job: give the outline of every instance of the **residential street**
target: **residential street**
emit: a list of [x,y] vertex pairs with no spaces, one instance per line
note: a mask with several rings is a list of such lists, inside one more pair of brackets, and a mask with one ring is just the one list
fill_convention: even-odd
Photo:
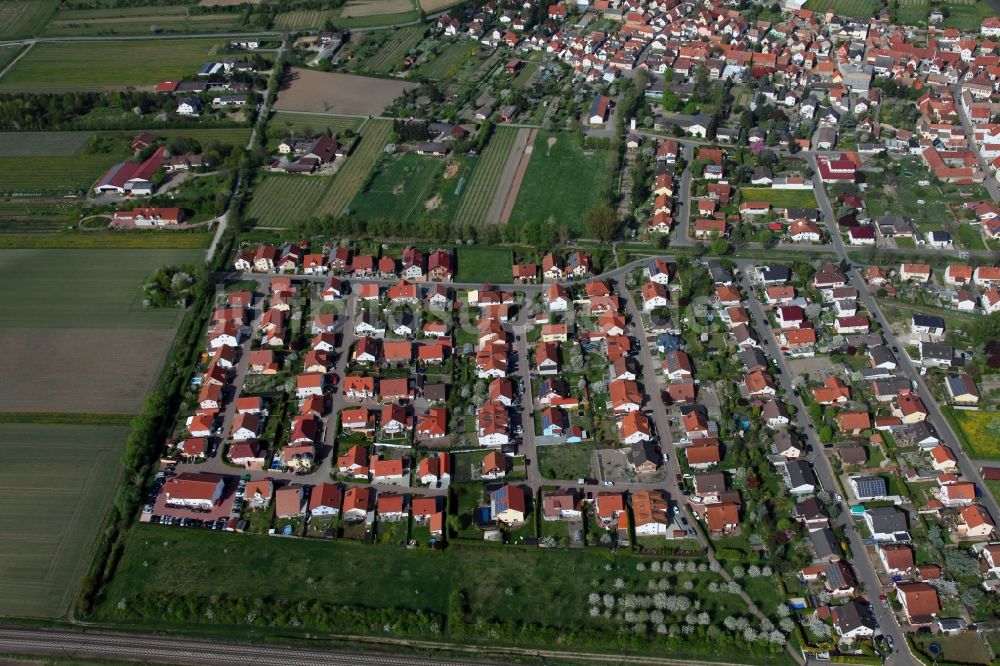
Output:
[[[794,378],[749,276],[754,264],[745,262],[737,262],[741,273],[741,282],[755,327],[763,342],[768,356],[774,360],[780,370],[778,380],[782,390],[782,400],[795,408],[796,425],[808,444],[808,453],[805,457],[811,464],[822,488],[832,496],[841,493],[832,468],[819,441],[804,404],[791,385]],[[830,522],[836,526],[846,526],[845,532],[852,552],[851,564],[861,579],[882,633],[891,636],[896,646],[907,646],[906,652],[897,651],[886,663],[895,665],[916,666],[921,663],[909,651],[903,630],[892,612],[878,601],[879,595],[886,593],[881,584],[874,564],[868,554],[857,529],[853,525],[846,500],[839,504],[840,514]]]

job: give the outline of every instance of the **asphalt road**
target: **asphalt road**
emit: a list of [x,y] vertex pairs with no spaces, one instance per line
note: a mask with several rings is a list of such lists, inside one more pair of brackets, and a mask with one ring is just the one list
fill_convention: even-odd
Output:
[[[808,444],[808,452],[805,458],[811,463],[821,487],[832,496],[840,492],[831,466],[817,437],[805,406],[793,388],[792,383],[794,377],[781,350],[769,321],[749,276],[753,267],[752,262],[737,262],[742,275],[741,281],[755,327],[764,345],[767,355],[775,361],[780,371],[778,380],[783,392],[782,401],[795,407],[796,411],[795,419],[800,433]],[[897,650],[886,663],[895,666],[918,666],[919,662],[911,654],[902,629],[892,612],[878,601],[878,596],[884,592],[874,565],[857,531],[851,521],[847,503],[841,501],[839,516],[830,522],[835,526],[846,526],[845,533],[849,541],[853,556],[850,563],[863,585],[869,601],[872,605],[882,634],[891,636]]]

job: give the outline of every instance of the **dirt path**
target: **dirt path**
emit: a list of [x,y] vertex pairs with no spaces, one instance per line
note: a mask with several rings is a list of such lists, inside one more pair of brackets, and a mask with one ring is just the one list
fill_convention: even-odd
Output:
[[494,223],[507,224],[510,218],[524,174],[531,156],[532,148],[537,133],[536,129],[520,129],[508,157],[490,208],[486,218],[486,223]]
[[[33,41],[28,43],[27,49],[26,47],[0,72],[0,79],[9,71],[33,48],[35,43]],[[9,46],[8,46],[4,48],[14,48]]]

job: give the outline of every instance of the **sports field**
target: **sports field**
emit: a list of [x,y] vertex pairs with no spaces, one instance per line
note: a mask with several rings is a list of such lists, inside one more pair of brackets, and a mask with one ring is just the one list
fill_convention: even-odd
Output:
[[160,265],[200,261],[204,254],[197,250],[0,250],[0,280],[6,287],[8,309],[18,314],[0,332],[0,344],[6,351],[0,358],[0,411],[136,413],[156,376],[181,313],[177,310],[149,310],[142,307],[142,286],[149,275]]
[[[210,58],[217,44],[216,40],[194,39],[153,40],[37,43],[0,81],[0,92],[62,92],[78,90],[97,90],[152,85],[162,80],[180,78],[191,75]],[[114,66],[95,66],[95,63],[114,63]]]
[[468,224],[482,224],[493,200],[500,178],[519,129],[508,127],[498,127],[482,155],[475,159],[479,160],[464,187],[464,192],[455,218],[457,222]]
[[444,168],[444,159],[420,156],[414,153],[407,154],[393,157],[375,177],[369,187],[355,196],[350,205],[351,216],[366,220],[381,218],[396,220],[416,220],[419,215],[427,209],[427,203],[432,197],[436,182]]
[[64,9],[59,11],[44,29],[47,36],[84,36],[149,35],[161,33],[189,33],[222,32],[241,29],[240,15],[235,13],[205,14],[189,16],[187,7],[181,5],[103,8],[99,9]]
[[572,135],[546,132],[539,132],[533,146],[533,151],[510,218],[512,224],[551,221],[558,225],[565,224],[575,233],[583,233],[583,214],[598,202],[607,185],[607,179],[613,156],[608,150],[583,151],[577,144]]
[[0,39],[4,39],[35,36],[40,34],[59,4],[58,0],[1,0],[0,5]]
[[366,122],[360,131],[361,140],[333,177],[274,174],[267,174],[255,188],[248,216],[255,226],[270,227],[287,227],[299,220],[327,214],[340,215],[357,193],[388,140],[392,127],[391,121],[375,120]]
[[740,192],[742,202],[768,202],[772,207],[784,208],[788,207],[797,208],[817,208],[817,202],[812,190],[798,190],[763,188],[742,188]]
[[62,617],[68,610],[79,587],[79,581],[90,559],[90,552],[120,475],[119,457],[129,431],[129,427],[32,424],[0,424],[0,453],[6,461],[0,470],[0,543],[5,544],[0,549],[0,615],[43,617]]
[[834,11],[838,15],[847,17],[870,18],[876,14],[883,5],[879,0],[807,0],[803,8],[818,12]]

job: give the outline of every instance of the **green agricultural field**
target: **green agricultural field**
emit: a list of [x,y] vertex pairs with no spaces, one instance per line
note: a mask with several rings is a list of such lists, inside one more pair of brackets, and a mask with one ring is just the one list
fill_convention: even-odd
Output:
[[475,57],[479,51],[478,45],[465,42],[457,42],[451,44],[441,43],[436,46],[442,49],[436,56],[420,65],[414,72],[414,76],[434,80],[449,80],[454,79],[465,64]]
[[[609,150],[582,150],[572,135],[564,133],[539,132],[533,146],[533,151],[510,218],[512,224],[552,221],[557,225],[566,225],[572,233],[583,234],[583,214],[598,202],[608,185],[607,181],[614,156]],[[549,147],[549,138],[555,139],[555,143]]]
[[383,153],[392,131],[392,122],[387,120],[368,120],[360,130],[361,137],[360,141],[335,176],[333,186],[329,188],[320,201],[319,210],[322,214],[340,215],[360,190],[378,158]]
[[[61,92],[79,90],[98,90],[150,85],[166,79],[176,79],[192,74],[211,57],[217,45],[216,40],[179,39],[175,40],[155,40],[37,43],[0,81],[0,92]],[[115,63],[115,66],[99,67],[94,63]]]
[[[10,308],[18,314],[0,330],[0,347],[6,350],[0,357],[0,412],[138,413],[145,396],[154,384],[182,311],[175,309],[148,309],[143,306],[143,284],[156,267],[203,261],[202,250],[107,250],[103,249],[33,250],[0,250],[0,278],[7,287]],[[39,238],[60,238],[59,234]]]
[[350,204],[351,216],[364,220],[382,218],[396,220],[415,220],[423,212],[427,210],[426,203],[431,200],[435,185],[444,168],[444,160],[433,157],[423,157],[413,153],[407,153],[402,155],[390,157],[368,187],[354,198]]
[[122,7],[77,10],[73,9],[60,10],[45,28],[45,36],[103,36],[126,35],[148,35],[160,33],[190,33],[223,32],[241,29],[240,13],[203,14],[189,15],[188,7],[182,5]]
[[870,18],[876,14],[882,7],[882,3],[878,0],[808,0],[803,8],[822,13],[829,11],[833,11],[838,15],[847,17]]
[[900,0],[898,9],[896,11],[896,19],[899,24],[911,26],[922,25],[926,25],[930,7],[928,0]]
[[420,13],[415,10],[405,12],[364,16],[347,17],[341,16],[341,9],[331,10],[300,10],[276,15],[274,29],[282,30],[317,29],[322,27],[328,20],[333,21],[338,28],[368,28],[387,27],[416,22],[420,20]]
[[45,328],[84,328],[107,329],[124,327],[140,329],[155,329],[171,326],[177,317],[177,311],[142,308],[142,285],[157,267],[166,264],[177,264],[202,261],[205,253],[194,250],[93,250],[84,251],[66,250],[0,250],[0,282],[11,290],[7,295],[8,306],[18,313],[13,325],[20,327]]
[[9,157],[52,156],[67,156],[72,155],[82,148],[93,133],[88,131],[70,131],[66,132],[0,132],[0,158]]
[[522,88],[527,85],[538,70],[538,64],[534,62],[528,62],[512,81],[512,85],[516,88]]
[[362,119],[354,117],[306,113],[299,113],[279,111],[273,114],[268,121],[267,130],[269,139],[275,141],[275,146],[283,139],[290,134],[303,133],[321,133],[328,129],[335,135],[347,129],[356,130],[360,127]]
[[40,34],[59,4],[58,0],[1,0],[0,5],[0,39],[6,39],[35,36]]
[[[193,624],[231,636],[257,633],[246,624],[244,609],[238,626],[205,618],[204,609],[213,594],[268,599],[268,606],[287,603],[292,610],[300,602],[342,604],[393,613],[421,610],[443,620],[441,642],[511,644],[646,654],[669,652],[674,658],[708,658],[746,663],[786,664],[791,662],[785,652],[734,646],[731,641],[709,641],[700,633],[670,646],[654,637],[628,638],[629,631],[609,631],[608,620],[591,618],[587,601],[590,592],[612,588],[619,578],[621,592],[647,594],[649,579],[669,577],[672,588],[693,588],[684,594],[695,597],[718,626],[725,615],[746,615],[747,609],[738,595],[708,592],[709,583],[722,580],[717,573],[655,574],[637,570],[638,558],[623,551],[613,555],[601,549],[574,552],[559,552],[513,547],[471,547],[454,545],[443,551],[314,539],[285,540],[260,536],[138,525],[130,536],[117,572],[94,616],[95,621],[192,628]],[[316,626],[316,614],[305,612],[295,617],[300,629],[284,628],[283,634],[306,632],[319,639],[328,631],[344,631],[340,625]],[[503,637],[488,638],[491,630],[472,629],[477,622],[518,622],[499,629]],[[198,585],[179,590],[176,582],[198,570]],[[154,602],[162,596],[174,601],[188,594],[200,599],[162,606]],[[370,576],[371,571],[392,571],[393,576]],[[336,561],[335,572],[322,564]],[[254,580],[252,592],[244,583]],[[386,631],[380,621],[377,633]]]
[[489,143],[477,160],[471,175],[464,184],[463,194],[455,217],[456,221],[465,224],[480,224],[484,222],[492,202],[502,173],[517,134],[518,128],[499,127],[495,131]]
[[320,199],[330,186],[332,178],[295,175],[268,174],[255,186],[248,216],[255,226],[270,227],[289,227],[298,220],[315,216]]
[[0,157],[0,193],[37,196],[48,195],[60,196],[75,195],[91,187],[108,167],[124,158],[119,155],[95,154],[48,157]]
[[[165,233],[158,230],[138,231],[63,231],[56,233],[62,226],[62,220],[42,213],[32,215],[33,210],[25,216],[0,213],[0,250],[71,250],[75,249],[100,250],[204,250],[210,245],[213,235],[207,226],[203,230]],[[204,252],[192,254],[192,260],[197,256],[204,257]]]
[[19,44],[13,44],[15,45],[0,46],[0,71],[2,71],[8,64],[14,60],[24,47]]
[[351,155],[347,157],[333,177],[317,176],[269,174],[256,186],[248,217],[256,226],[269,227],[288,227],[300,220],[327,214],[340,215],[358,192],[388,141],[392,128],[391,122],[384,120],[373,120],[365,122],[360,131],[361,138]]
[[502,248],[482,247],[463,247],[457,249],[457,272],[456,281],[461,282],[488,283],[498,284],[509,283],[512,277],[513,256],[511,250]]
[[811,190],[793,190],[766,188],[742,188],[740,192],[742,202],[768,202],[772,207],[783,208],[817,208],[817,203],[815,196]]
[[424,26],[420,25],[400,29],[394,32],[381,48],[362,65],[362,71],[371,74],[387,74],[397,70],[403,59],[409,51],[421,41],[426,30]]
[[977,32],[981,25],[982,20],[997,13],[986,0],[949,0],[945,3],[949,14],[945,19],[943,23],[945,27],[957,28],[962,31]]
[[6,462],[0,470],[0,540],[6,547],[0,550],[0,616],[62,617],[68,610],[79,588],[79,582],[91,556],[91,550],[121,473],[118,461],[129,427],[68,425],[0,424],[0,451]]

